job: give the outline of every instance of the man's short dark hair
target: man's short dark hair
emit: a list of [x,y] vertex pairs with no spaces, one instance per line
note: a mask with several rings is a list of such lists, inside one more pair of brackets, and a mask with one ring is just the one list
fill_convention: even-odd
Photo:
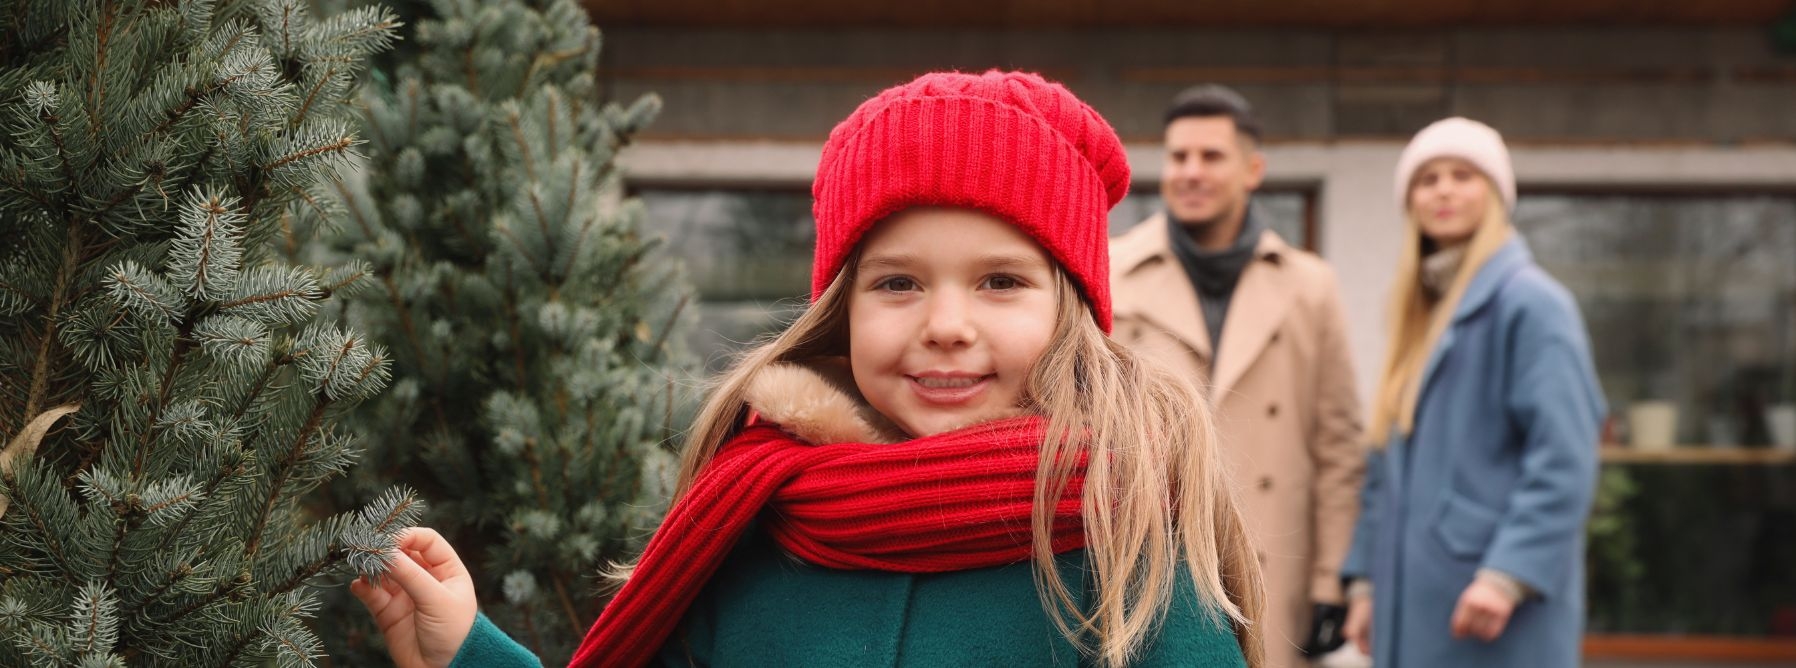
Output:
[[1214,84],[1205,84],[1189,88],[1176,95],[1165,114],[1164,125],[1169,126],[1178,119],[1189,117],[1226,117],[1232,120],[1238,133],[1250,137],[1257,145],[1262,137],[1261,126],[1253,114],[1251,105],[1237,92],[1225,86]]

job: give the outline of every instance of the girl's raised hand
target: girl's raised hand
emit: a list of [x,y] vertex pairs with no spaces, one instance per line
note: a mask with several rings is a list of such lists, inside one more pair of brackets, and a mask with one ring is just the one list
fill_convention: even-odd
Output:
[[377,586],[363,577],[351,583],[350,590],[369,610],[386,641],[390,656],[398,668],[444,668],[453,660],[472,628],[478,608],[470,575],[451,545],[436,531],[422,526],[405,531],[401,538],[398,548],[389,558],[389,572]]

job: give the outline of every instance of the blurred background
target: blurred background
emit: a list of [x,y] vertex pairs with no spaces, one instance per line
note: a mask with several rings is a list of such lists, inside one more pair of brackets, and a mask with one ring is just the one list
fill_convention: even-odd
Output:
[[1233,2],[1110,0],[853,2],[840,0],[595,0],[586,4],[605,37],[600,82],[605,97],[627,102],[651,91],[665,99],[665,111],[623,158],[629,184],[698,286],[701,314],[692,341],[712,369],[801,306],[809,275],[810,177],[830,127],[869,95],[931,69],[1027,68],[1064,83],[1104,114],[1128,144],[1136,187],[1111,218],[1118,233],[1158,209],[1161,113],[1176,91],[1205,81],[1230,85],[1252,101],[1268,133],[1269,181],[1256,198],[1282,235],[1330,260],[1341,278],[1362,393],[1369,394],[1381,353],[1384,302],[1402,228],[1392,189],[1392,171],[1403,142],[1428,122],[1454,114],[1480,119],[1503,131],[1513,151],[1521,194],[1516,222],[1542,264],[1574,292],[1586,318],[1613,417],[1605,428],[1602,485],[1591,533],[1587,657],[1591,665],[1796,665],[1796,10],[1788,0],[1424,0]]

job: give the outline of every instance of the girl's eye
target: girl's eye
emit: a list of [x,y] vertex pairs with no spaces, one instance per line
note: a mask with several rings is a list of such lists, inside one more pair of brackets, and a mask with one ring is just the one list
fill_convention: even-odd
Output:
[[988,288],[993,290],[1004,291],[1016,289],[1022,287],[1021,281],[1014,276],[1002,275],[998,275],[989,277],[986,282]]
[[892,292],[905,292],[913,290],[917,287],[915,281],[909,278],[900,276],[888,278],[875,285],[876,289]]

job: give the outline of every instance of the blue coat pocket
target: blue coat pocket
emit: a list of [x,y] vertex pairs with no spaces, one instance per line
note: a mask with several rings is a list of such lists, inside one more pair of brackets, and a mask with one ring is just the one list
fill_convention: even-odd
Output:
[[1440,517],[1435,526],[1435,532],[1450,555],[1465,559],[1481,559],[1492,540],[1500,519],[1500,514],[1455,493],[1448,492]]

